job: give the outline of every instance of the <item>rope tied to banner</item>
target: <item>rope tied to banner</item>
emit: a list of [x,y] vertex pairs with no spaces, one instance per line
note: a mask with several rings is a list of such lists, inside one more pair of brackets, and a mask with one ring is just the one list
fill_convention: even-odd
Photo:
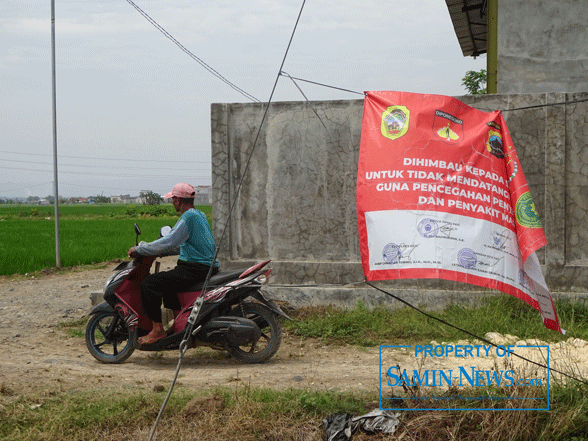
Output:
[[[509,109],[499,109],[503,112],[509,112],[514,111],[531,109],[538,108],[542,108],[555,106],[577,104],[581,103],[588,102],[588,98],[580,99],[562,102],[553,103],[549,103],[520,107]],[[305,79],[290,76],[290,75],[284,72],[280,73],[289,78],[295,83],[294,80],[300,81],[319,86],[347,92],[354,94],[365,96],[366,94],[365,92],[361,92],[317,82]],[[297,86],[300,91],[303,95],[306,99],[306,97],[300,88]],[[485,110],[477,108],[475,109],[484,111]]]

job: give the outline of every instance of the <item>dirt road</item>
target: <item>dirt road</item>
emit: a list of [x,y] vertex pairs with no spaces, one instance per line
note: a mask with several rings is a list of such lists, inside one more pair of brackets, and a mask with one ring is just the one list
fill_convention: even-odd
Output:
[[[9,278],[0,279],[0,383],[18,392],[53,385],[68,389],[77,389],[101,386],[108,387],[136,387],[150,389],[169,385],[176,369],[178,353],[174,351],[156,354],[137,351],[122,365],[102,365],[88,353],[83,338],[67,336],[56,324],[83,318],[91,308],[90,293],[101,290],[116,263],[109,263],[106,268],[33,277]],[[379,386],[379,348],[361,348],[331,345],[286,334],[281,348],[273,359],[263,365],[243,365],[221,353],[205,348],[191,349],[186,354],[178,382],[189,388],[200,388],[235,383],[276,388],[333,388],[345,390],[367,389],[377,391]],[[586,341],[571,338],[566,342],[551,346],[551,367],[570,369],[586,378],[588,372],[588,345]],[[386,362],[390,366],[398,364],[408,369],[417,369],[414,355],[406,351],[386,352]],[[437,369],[456,368],[465,361],[459,358],[446,357],[432,361]],[[476,359],[479,367],[491,368],[503,360],[488,356],[487,360]],[[522,344],[514,337],[495,336],[499,344]],[[172,257],[163,261],[162,270],[173,265]],[[543,355],[522,351],[525,355],[541,360]],[[523,342],[534,345],[539,342]]]
[[[17,391],[55,383],[63,387],[83,388],[101,385],[108,387],[131,386],[150,388],[168,385],[172,379],[178,362],[178,352],[172,351],[157,354],[137,351],[122,365],[105,365],[98,362],[88,353],[83,338],[70,337],[55,325],[84,317],[91,308],[90,293],[100,291],[117,263],[111,263],[104,269],[91,270],[53,275],[0,280],[0,382]],[[264,386],[276,388],[300,387],[353,389],[357,388],[378,389],[378,348],[362,349],[323,345],[318,341],[285,335],[281,349],[270,362],[260,365],[243,365],[222,353],[205,348],[190,349],[184,359],[178,381],[187,387],[197,388],[231,384],[238,381],[254,386]],[[172,259],[162,264],[162,270],[173,265]]]

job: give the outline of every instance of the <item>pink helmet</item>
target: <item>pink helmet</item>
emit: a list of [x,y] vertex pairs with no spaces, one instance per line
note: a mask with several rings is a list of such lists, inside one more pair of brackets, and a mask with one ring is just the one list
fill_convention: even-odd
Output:
[[173,188],[171,192],[164,195],[166,199],[174,197],[185,198],[195,198],[195,192],[194,188],[190,184],[184,183],[177,183]]

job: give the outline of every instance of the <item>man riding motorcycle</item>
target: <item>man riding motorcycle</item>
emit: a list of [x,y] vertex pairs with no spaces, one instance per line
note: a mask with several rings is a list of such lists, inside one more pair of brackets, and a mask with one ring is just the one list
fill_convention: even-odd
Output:
[[219,272],[219,262],[214,258],[216,249],[213,235],[205,215],[194,207],[195,189],[187,183],[180,183],[175,185],[171,192],[164,195],[164,198],[171,198],[174,209],[182,215],[169,234],[150,243],[143,242],[136,246],[129,249],[128,254],[131,258],[136,255],[150,256],[179,254],[177,265],[174,269],[153,274],[146,277],[141,286],[141,296],[142,304],[146,314],[153,323],[152,331],[139,339],[139,343],[146,345],[151,344],[166,336],[162,321],[161,308],[162,298],[166,308],[174,310],[181,309],[176,293],[184,291],[197,282],[205,280],[209,272],[213,275]]

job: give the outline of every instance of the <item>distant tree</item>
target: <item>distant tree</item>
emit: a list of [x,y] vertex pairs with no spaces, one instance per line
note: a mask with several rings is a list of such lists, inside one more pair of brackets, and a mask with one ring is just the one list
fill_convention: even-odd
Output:
[[144,205],[160,205],[163,200],[163,198],[158,194],[152,191],[140,191],[140,196],[142,200]]
[[487,73],[485,69],[481,69],[480,71],[468,71],[465,76],[462,80],[462,85],[465,87],[469,94],[487,94]]
[[37,202],[41,199],[37,196],[29,196],[27,199],[27,203],[30,204],[32,204]]
[[55,197],[53,195],[49,195],[44,198],[47,200],[48,200],[50,204],[54,204],[55,200]]
[[91,197],[95,203],[110,203],[111,201],[110,197],[102,196],[93,196]]

